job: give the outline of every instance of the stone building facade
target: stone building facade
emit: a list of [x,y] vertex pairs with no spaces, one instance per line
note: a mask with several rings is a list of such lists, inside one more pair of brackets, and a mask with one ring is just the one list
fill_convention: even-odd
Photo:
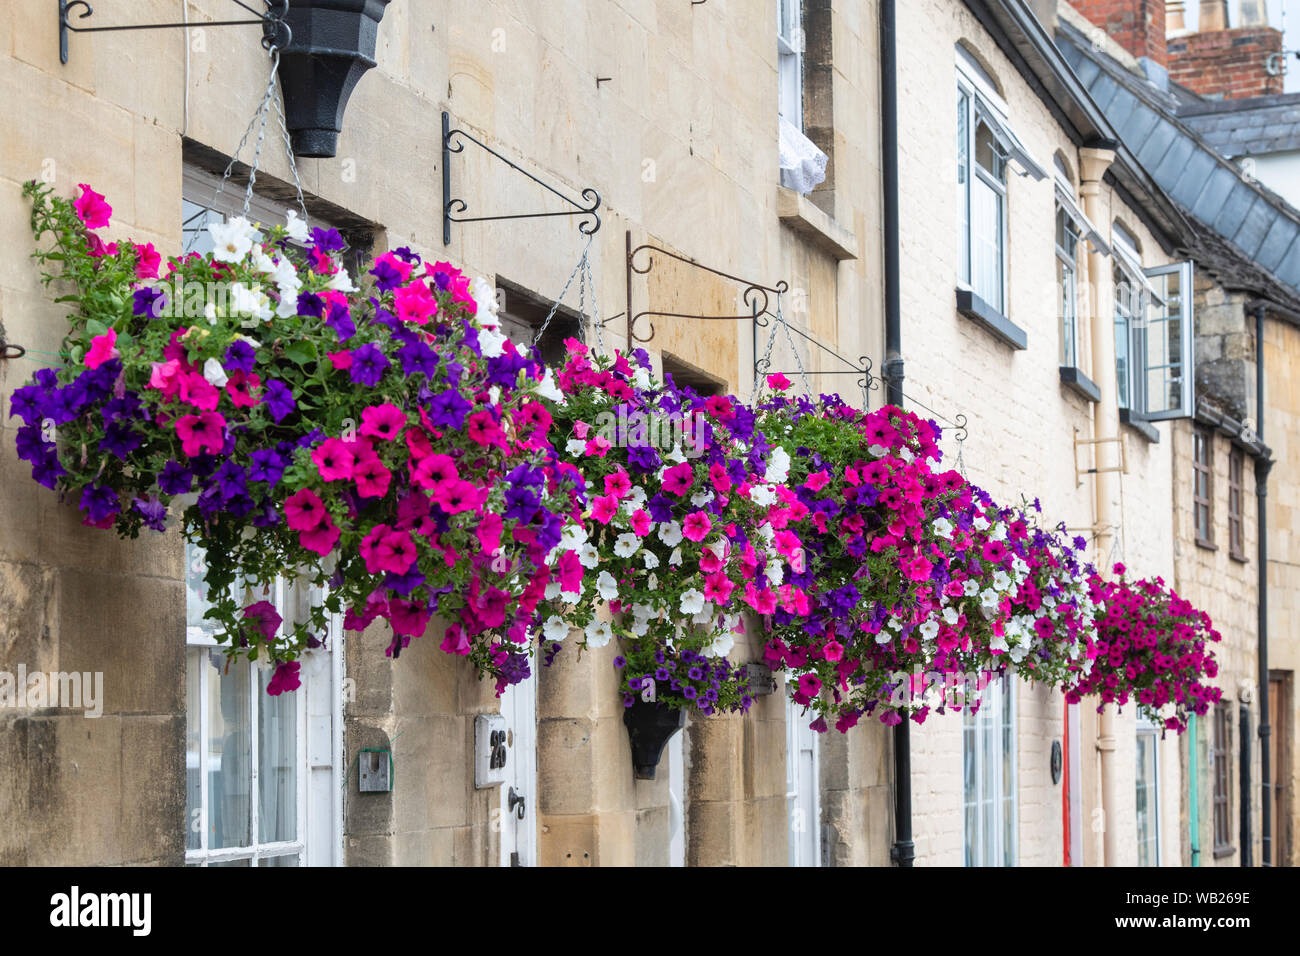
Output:
[[[195,556],[175,534],[125,541],[82,527],[74,510],[31,482],[15,456],[12,422],[0,418],[0,655],[0,667],[104,673],[103,717],[30,707],[0,712],[0,747],[10,772],[0,784],[0,862],[7,864],[694,865],[887,865],[894,835],[891,732],[876,723],[811,741],[778,687],[747,716],[691,721],[666,754],[658,780],[634,780],[610,648],[579,657],[568,648],[525,689],[500,699],[439,648],[436,627],[392,661],[382,633],[342,634],[307,664],[310,686],[282,713],[261,702],[259,675],[223,673],[196,617]],[[605,345],[624,348],[628,312],[740,313],[742,284],[716,273],[791,288],[780,304],[791,324],[842,356],[882,358],[879,2],[805,0],[795,44],[782,46],[771,6],[650,0],[551,4],[409,0],[386,9],[373,68],[351,97],[336,157],[297,162],[309,212],[373,254],[403,245],[494,280],[510,320],[535,329],[581,256],[586,241],[567,217],[455,223],[443,245],[441,115],[562,192],[599,191],[601,226],[589,249]],[[1180,261],[1179,224],[1160,189],[1120,150],[1095,105],[1069,83],[1052,39],[1055,4],[1008,0],[911,0],[898,6],[905,392],[947,421],[943,450],[1000,500],[1040,497],[1045,517],[1088,536],[1097,561],[1176,579],[1182,423],[1119,422],[1113,343],[1089,330],[1110,329],[1117,228],[1148,270]],[[0,88],[9,106],[0,153],[0,236],[11,251],[31,248],[22,182],[42,178],[66,196],[86,181],[114,204],[115,231],[175,252],[189,241],[185,221],[230,209],[216,185],[265,89],[269,62],[253,31],[204,26],[226,13],[222,0],[189,0],[187,31],[74,35],[66,65],[44,0],[17,0],[0,13]],[[1105,722],[1087,705],[1067,708],[1061,695],[1017,686],[983,724],[937,715],[912,734],[918,863],[1178,863],[1180,745],[1146,732],[1128,711]],[[1004,161],[1003,299],[991,313],[957,292],[978,292],[959,261],[958,74],[970,89],[987,86],[1024,153]],[[655,319],[649,350],[661,369],[748,398],[762,341],[747,322]],[[0,262],[0,320],[5,338],[29,348],[25,359],[0,363],[0,400],[56,356],[64,319],[22,254]],[[475,215],[558,210],[552,195],[470,146],[451,158],[452,193]],[[807,197],[782,187],[777,148],[784,58],[800,54],[800,128],[829,157],[827,179]],[[1076,244],[1077,318],[1066,362],[1055,237],[1060,188],[1098,230]],[[825,352],[780,341],[773,365],[808,370],[817,389],[857,394]],[[292,195],[293,171],[267,138],[254,208],[274,217]],[[508,742],[506,782],[475,786],[484,719],[502,713]],[[626,250],[648,242],[715,271],[662,257],[650,273],[629,272]],[[296,797],[256,790],[251,753],[284,779]],[[128,12],[141,22],[175,20],[177,3],[145,0]],[[298,727],[275,748],[247,749],[254,727]],[[386,767],[392,789],[361,793],[358,779]],[[1102,752],[1116,799],[1102,817]],[[757,660],[760,648],[740,642],[732,659]],[[560,320],[575,321],[573,294]],[[242,196],[242,166],[229,192]]]

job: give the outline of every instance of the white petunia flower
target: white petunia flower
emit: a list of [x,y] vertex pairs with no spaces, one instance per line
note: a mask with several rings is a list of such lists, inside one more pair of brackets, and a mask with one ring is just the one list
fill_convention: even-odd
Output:
[[286,230],[288,237],[298,242],[305,242],[309,239],[308,226],[306,220],[299,218],[297,210],[289,209],[286,212]]
[[980,599],[982,607],[988,610],[995,610],[999,605],[1001,596],[991,589],[985,589],[980,594]]
[[563,394],[558,388],[555,383],[551,370],[547,367],[541,380],[534,388],[537,394],[558,404],[564,404],[565,399]]
[[499,307],[493,285],[481,276],[475,278],[470,285],[470,293],[476,304],[476,317],[479,323],[485,326],[497,324],[494,318],[499,312]]
[[205,360],[203,367],[203,377],[211,384],[218,388],[222,388],[228,383],[228,378],[219,360],[215,358],[209,358]]
[[983,531],[988,529],[990,525],[987,519],[982,515],[977,515],[973,520],[973,526],[976,530]]
[[1010,576],[1004,570],[1000,569],[993,574],[993,587],[998,591],[1005,592],[1010,588],[1011,582]]
[[711,490],[705,489],[694,493],[691,497],[692,504],[697,508],[702,508],[714,499],[714,495]]
[[222,223],[212,223],[207,226],[214,245],[212,256],[215,261],[239,264],[251,250],[254,238],[257,234],[256,227],[241,215]]
[[495,358],[503,354],[506,337],[494,328],[484,328],[479,331],[478,337],[482,358]]
[[580,524],[570,524],[562,531],[560,547],[564,550],[576,550],[588,541],[588,534],[584,526]]
[[216,325],[218,321],[218,316],[215,303],[209,302],[204,306],[204,315],[210,325]]
[[714,606],[711,602],[706,601],[702,609],[692,617],[692,624],[701,625],[712,623],[715,611]]
[[927,641],[934,641],[937,637],[940,627],[939,622],[933,619],[929,619],[920,625],[919,630],[923,639]]
[[658,529],[658,535],[661,541],[667,546],[674,549],[683,539],[682,529],[679,523],[675,521],[660,523]]
[[709,658],[717,658],[724,657],[733,649],[735,642],[733,635],[728,631],[721,631],[715,635],[712,641],[701,650],[702,655]]
[[683,562],[683,555],[680,547],[676,547],[671,553],[668,560],[669,565],[675,567],[680,567]]
[[583,589],[580,584],[578,592],[561,591],[560,598],[562,602],[572,605],[576,605],[582,597]]
[[606,646],[612,638],[612,631],[609,622],[594,620],[584,629],[587,647],[597,648]]
[[647,570],[654,570],[660,566],[660,561],[657,555],[652,551],[648,549],[642,552],[643,564]]
[[776,502],[776,494],[770,485],[762,484],[757,484],[750,487],[749,498],[757,505],[761,507],[766,507],[772,505]]
[[946,539],[951,539],[953,532],[953,525],[946,518],[938,517],[932,523],[932,528],[935,534]]
[[692,587],[682,594],[680,600],[680,609],[683,614],[692,615],[698,614],[702,612],[706,602],[702,593]]
[[769,583],[773,587],[778,587],[782,582],[784,576],[783,567],[780,561],[773,558],[767,562],[764,570],[764,574]]
[[965,596],[970,597],[975,595],[978,593],[979,589],[978,583],[972,578],[968,578],[963,583],[963,591]]
[[596,583],[597,590],[603,600],[607,601],[611,601],[617,598],[619,593],[617,580],[607,571],[601,571]]
[[765,473],[765,477],[769,482],[782,483],[787,480],[791,461],[788,454],[783,447],[778,446],[773,449],[768,461]]
[[588,542],[578,549],[578,554],[580,563],[584,568],[593,569],[599,564],[599,553],[595,546]]
[[571,456],[577,456],[583,454],[586,447],[586,443],[579,439],[569,439],[566,443],[566,452]]
[[613,548],[615,555],[621,558],[628,558],[635,554],[640,547],[640,539],[633,533],[625,533],[618,536],[616,540]]
[[568,635],[569,631],[569,627],[565,621],[557,616],[551,616],[546,622],[543,628],[543,632],[546,640],[553,642],[563,641]]
[[960,614],[956,609],[950,606],[943,609],[942,613],[945,621],[950,626],[956,626],[960,618]]
[[545,600],[553,600],[559,596],[561,592],[561,582],[554,580],[547,583],[544,593]]
[[230,285],[228,291],[228,305],[233,314],[250,316],[258,320],[265,320],[271,318],[272,314],[269,297],[259,289],[251,289],[238,281]]
[[648,391],[651,387],[651,381],[649,372],[643,367],[638,366],[635,371],[633,377],[633,381],[638,390]]

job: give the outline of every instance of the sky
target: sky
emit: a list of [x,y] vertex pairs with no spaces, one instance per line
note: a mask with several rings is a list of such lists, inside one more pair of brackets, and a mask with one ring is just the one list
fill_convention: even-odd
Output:
[[[1300,49],[1300,0],[1267,0],[1269,25],[1278,29],[1285,27],[1284,40],[1284,48],[1288,50]],[[1293,56],[1287,59],[1288,72],[1285,83],[1285,92],[1300,92],[1300,61]],[[1188,27],[1195,30],[1197,26],[1199,0],[1186,0],[1186,22]],[[1237,11],[1239,0],[1228,0],[1229,27],[1237,27],[1238,21]]]

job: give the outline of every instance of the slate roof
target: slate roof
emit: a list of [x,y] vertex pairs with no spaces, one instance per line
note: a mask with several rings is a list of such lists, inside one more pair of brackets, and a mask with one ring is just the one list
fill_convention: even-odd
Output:
[[1300,149],[1300,94],[1294,93],[1242,99],[1210,100],[1194,101],[1178,109],[1178,116],[1208,145],[1229,158]]
[[1139,163],[1190,219],[1193,235],[1182,237],[1186,252],[1227,288],[1245,290],[1273,300],[1293,311],[1300,310],[1300,212],[1263,185],[1245,180],[1240,170],[1177,114],[1180,99],[1127,70],[1104,51],[1094,49],[1089,39],[1064,19],[1058,23],[1056,42],[1072,69]]

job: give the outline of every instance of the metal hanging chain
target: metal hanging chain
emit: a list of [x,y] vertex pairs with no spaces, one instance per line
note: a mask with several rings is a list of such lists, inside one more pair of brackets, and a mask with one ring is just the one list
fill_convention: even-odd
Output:
[[[299,207],[306,223],[307,213],[301,183],[284,115],[281,96],[278,85],[278,69],[280,62],[280,47],[272,45],[268,50],[271,66],[270,73],[261,103],[249,122],[223,173],[213,198],[214,204],[222,194],[233,173],[234,168],[256,126],[257,132],[242,208],[243,218],[248,217],[255,186],[256,176],[259,167],[271,106],[275,108],[289,166],[292,174]],[[186,252],[190,251],[200,231],[194,230],[186,247]]]
[[[580,259],[571,273],[541,326],[533,338],[532,344],[534,348],[540,341],[560,307],[574,279],[578,277],[584,270],[584,265],[587,261],[594,236],[589,236],[581,254]],[[580,326],[583,317],[580,313]]]
[[783,315],[781,304],[781,294],[777,293],[777,309],[774,321],[784,329],[786,337],[795,359],[797,369],[803,384],[806,396],[811,400],[814,396],[808,374],[804,366],[793,336]]
[[[771,357],[773,352],[778,330],[775,319],[771,324],[771,329],[763,356],[756,364],[756,380],[753,391],[752,400],[756,402],[760,399],[767,388],[767,375],[771,367]],[[778,313],[779,311],[779,296],[778,298]]]
[[[603,337],[603,326],[601,322],[596,289],[591,263],[590,256],[584,256],[584,281],[590,291],[593,327],[594,327],[598,354],[606,354],[606,349]],[[583,340],[585,344],[585,329]]]

